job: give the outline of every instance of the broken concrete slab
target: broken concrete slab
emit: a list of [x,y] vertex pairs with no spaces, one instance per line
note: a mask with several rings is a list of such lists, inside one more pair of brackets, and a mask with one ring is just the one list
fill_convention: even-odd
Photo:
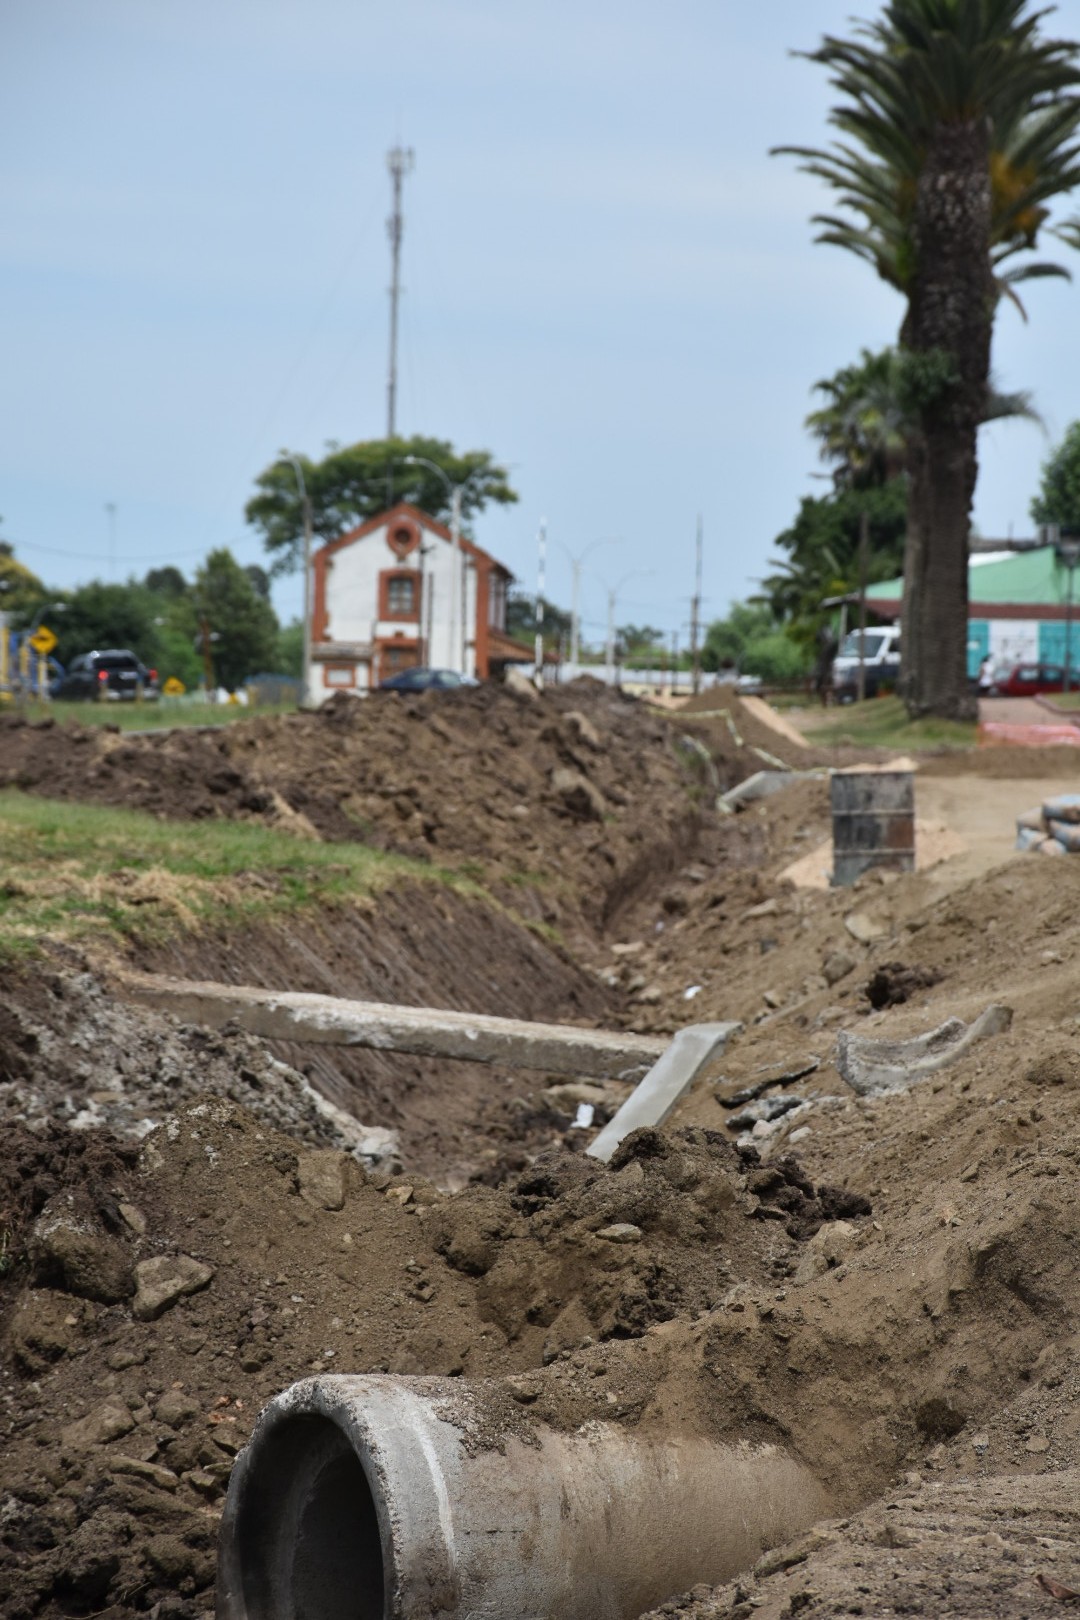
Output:
[[737,1023],[714,1023],[688,1026],[677,1033],[656,1063],[586,1150],[589,1156],[607,1163],[621,1141],[635,1129],[662,1124],[708,1063],[723,1050],[729,1039],[743,1027]]
[[528,1022],[489,1015],[346,1000],[328,996],[180,980],[126,972],[116,976],[119,989],[129,998],[171,1013],[184,1021],[216,1028],[230,1022],[266,1039],[361,1047],[530,1069],[570,1076],[635,1080],[665,1052],[669,1043],[665,1037]]
[[871,1096],[907,1090],[922,1078],[957,1061],[978,1041],[1006,1031],[1012,1023],[1012,1009],[999,1004],[991,1004],[969,1025],[954,1016],[927,1033],[905,1040],[874,1040],[841,1030],[837,1037],[837,1068],[847,1084],[860,1095]]
[[298,1158],[298,1178],[301,1197],[313,1206],[331,1211],[340,1210],[344,1205],[346,1193],[346,1177],[347,1156],[336,1149],[304,1151]]

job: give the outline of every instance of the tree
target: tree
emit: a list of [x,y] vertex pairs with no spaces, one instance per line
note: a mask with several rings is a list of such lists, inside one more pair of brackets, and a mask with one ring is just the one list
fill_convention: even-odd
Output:
[[226,548],[210,552],[202,567],[197,571],[192,595],[201,649],[209,637],[215,681],[229,690],[234,690],[249,676],[272,666],[276,656],[279,627],[273,608],[254,588],[248,575]]
[[617,637],[629,656],[648,652],[664,644],[664,633],[662,629],[649,625],[628,624],[618,628]]
[[[508,591],[506,612],[506,630],[509,635],[523,641],[531,641],[536,635],[536,599],[534,594],[519,589]],[[541,627],[544,640],[550,644],[569,638],[571,630],[571,614],[551,602],[546,598],[542,598],[541,615]]]
[[922,397],[908,445],[909,484],[904,607],[904,690],[910,712],[965,717],[974,711],[966,677],[968,536],[977,469],[977,430],[985,415],[992,328],[997,301],[1026,279],[1064,273],[1058,265],[1013,259],[1035,249],[1041,228],[1080,247],[1080,222],[1049,226],[1049,203],[1080,183],[1076,136],[1080,121],[1080,47],[1041,37],[1042,13],[1028,10],[1028,0],[892,0],[877,22],[858,24],[850,41],[829,36],[809,58],[827,68],[842,99],[829,116],[843,138],[827,149],[786,148],[838,193],[843,216],[818,215],[821,240],[841,246],[869,262],[907,300],[900,345],[937,371],[937,384]]
[[[508,482],[508,472],[485,451],[456,452],[446,441],[418,436],[360,442],[345,448],[334,446],[321,462],[299,457],[312,512],[313,535],[320,541],[330,540],[405,499],[438,520],[450,517],[450,496],[445,480],[422,464],[409,464],[408,456],[421,457],[442,469],[452,485],[462,488],[461,509],[464,526],[489,503],[510,504],[519,498]],[[246,520],[262,533],[264,546],[272,560],[270,574],[277,576],[301,566],[304,516],[295,468],[290,460],[278,459],[256,478],[258,493],[245,505]]]
[[155,622],[157,604],[153,593],[133,581],[126,584],[92,581],[59,598],[64,604],[64,611],[48,621],[58,638],[56,657],[65,666],[74,658],[91,650],[114,648],[130,650],[148,666],[156,667],[159,648],[158,629]]
[[1069,427],[1061,443],[1052,453],[1043,466],[1039,493],[1032,501],[1030,510],[1035,521],[1040,524],[1055,524],[1065,528],[1080,530],[1080,420]]
[[148,571],[143,582],[146,589],[156,595],[174,599],[182,597],[187,593],[188,586],[183,573],[173,565],[165,565]]
[[303,621],[298,618],[281,627],[278,635],[276,659],[274,665],[274,672],[301,679],[303,669]]
[[702,652],[702,666],[706,671],[714,672],[724,669],[739,669],[747,646],[773,633],[777,622],[768,605],[760,601],[743,602],[733,601],[729,606],[728,617],[711,622],[706,630]]
[[868,527],[868,583],[893,577],[901,571],[906,527],[907,493],[905,478],[898,477],[866,490],[838,489],[824,496],[802,498],[794,523],[773,542],[786,556],[760,584],[760,594],[778,621],[787,624],[798,641],[812,646],[827,610],[821,606],[826,599],[852,594],[858,589],[860,528],[865,514]]
[[18,625],[30,622],[37,610],[47,599],[46,586],[30,569],[16,559],[12,543],[0,539],[0,612],[8,616],[13,624]]

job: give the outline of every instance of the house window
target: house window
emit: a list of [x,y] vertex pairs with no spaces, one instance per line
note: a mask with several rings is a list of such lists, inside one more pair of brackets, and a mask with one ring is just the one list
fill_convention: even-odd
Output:
[[411,615],[415,610],[415,583],[412,577],[404,575],[396,575],[389,578],[387,592],[388,617]]
[[420,575],[419,570],[382,570],[379,581],[379,618],[383,620],[419,621]]
[[325,682],[328,687],[337,688],[350,688],[356,685],[356,674],[355,665],[349,664],[326,664],[325,669]]

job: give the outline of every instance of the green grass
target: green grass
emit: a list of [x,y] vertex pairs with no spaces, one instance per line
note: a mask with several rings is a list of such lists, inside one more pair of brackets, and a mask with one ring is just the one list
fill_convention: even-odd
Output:
[[893,695],[823,710],[808,710],[794,720],[811,742],[829,745],[851,744],[858,746],[887,748],[904,751],[946,747],[972,747],[976,741],[976,724],[931,718],[910,721],[900,699]]
[[0,954],[31,954],[43,938],[85,941],[93,938],[153,942],[202,927],[237,927],[275,913],[361,902],[392,882],[406,878],[445,883],[463,891],[476,892],[464,876],[357,844],[320,844],[253,823],[223,822],[165,823],[141,812],[47,800],[10,790],[0,792]]
[[[152,703],[30,702],[26,711],[29,718],[37,720],[51,716],[58,723],[75,722],[88,726],[115,725],[124,731],[194,726],[219,726],[255,716],[296,713],[296,705],[268,705],[261,707],[208,703],[167,698]],[[0,712],[11,712],[11,704],[4,703]]]
[[[1048,695],[1046,700],[1053,709],[1059,709],[1070,713],[1080,709],[1080,692],[1071,690],[1067,693],[1057,693]],[[1052,711],[1048,717],[1052,724]]]

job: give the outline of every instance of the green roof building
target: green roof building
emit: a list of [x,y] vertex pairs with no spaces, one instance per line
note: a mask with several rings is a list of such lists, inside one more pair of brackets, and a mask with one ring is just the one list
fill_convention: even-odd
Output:
[[[1080,616],[1069,602],[1073,592],[1073,572],[1059,560],[1054,547],[1049,545],[1016,550],[974,552],[969,559],[969,613],[968,670],[973,679],[988,652],[997,664],[1008,665],[1026,662],[1065,664],[1067,622]],[[901,613],[902,577],[867,587],[867,605],[879,618],[897,619]],[[1080,663],[1080,623],[1074,623],[1070,637],[1070,662],[1075,669]]]

